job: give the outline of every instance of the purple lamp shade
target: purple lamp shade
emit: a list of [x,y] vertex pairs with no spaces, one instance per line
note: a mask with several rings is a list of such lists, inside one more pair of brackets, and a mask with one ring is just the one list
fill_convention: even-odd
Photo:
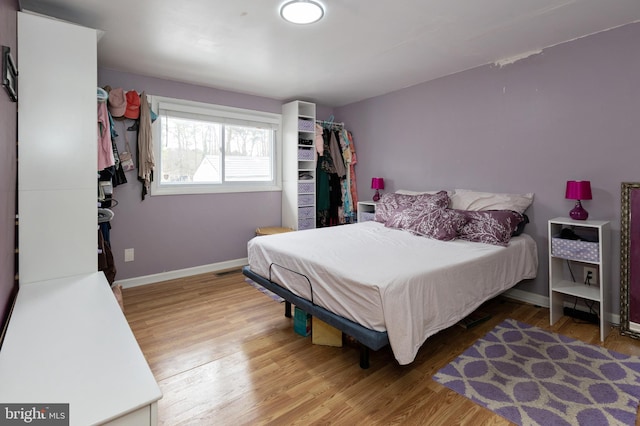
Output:
[[576,203],[573,209],[569,212],[571,218],[575,220],[586,220],[588,217],[588,212],[581,206],[581,200],[592,200],[592,194],[590,181],[567,181],[566,186],[566,193],[565,197],[568,199],[576,200]]
[[373,177],[371,183],[371,188],[376,190],[373,200],[375,202],[379,201],[380,197],[379,190],[384,189],[384,179],[380,177]]

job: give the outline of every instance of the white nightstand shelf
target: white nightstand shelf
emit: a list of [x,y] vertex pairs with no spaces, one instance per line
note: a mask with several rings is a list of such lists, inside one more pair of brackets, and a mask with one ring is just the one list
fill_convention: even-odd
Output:
[[586,286],[582,283],[578,283],[571,281],[563,280],[558,282],[554,283],[553,287],[553,291],[571,296],[575,296],[586,299],[596,301],[600,300],[600,286]]
[[377,203],[373,201],[359,201],[357,204],[357,222],[361,222],[371,220],[371,214],[375,214],[376,205]]
[[[580,298],[588,302],[596,302],[599,306],[599,316],[600,338],[603,342],[610,330],[610,289],[609,280],[611,275],[610,254],[610,225],[608,221],[587,220],[580,221],[562,217],[551,219],[548,224],[550,323],[552,325],[564,315],[564,307],[567,296]],[[568,228],[576,234],[584,237],[585,241],[577,241],[560,237],[562,230]],[[595,269],[596,273],[591,285],[585,283],[584,278],[585,268]]]

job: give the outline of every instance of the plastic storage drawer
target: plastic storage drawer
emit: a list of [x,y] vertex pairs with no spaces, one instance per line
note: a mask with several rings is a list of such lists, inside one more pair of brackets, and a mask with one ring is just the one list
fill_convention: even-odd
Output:
[[315,182],[299,182],[298,185],[298,192],[299,194],[303,194],[307,193],[307,194],[316,192],[315,191]]
[[314,229],[315,227],[315,222],[314,218],[299,218],[298,223],[298,230]]
[[298,206],[302,207],[303,206],[313,206],[315,202],[315,195],[313,194],[299,194],[298,197]]
[[315,214],[315,208],[314,206],[311,206],[307,207],[302,207],[298,208],[298,217],[302,219],[305,218],[313,218]]
[[592,262],[600,262],[599,253],[599,242],[592,242],[559,238],[552,238],[552,255],[556,257],[566,258],[572,260]]
[[313,120],[309,120],[300,118],[299,120],[298,118],[298,129],[299,131],[308,132],[315,132],[315,123]]
[[315,153],[313,148],[302,147],[298,147],[298,160],[307,161],[313,161],[315,158]]

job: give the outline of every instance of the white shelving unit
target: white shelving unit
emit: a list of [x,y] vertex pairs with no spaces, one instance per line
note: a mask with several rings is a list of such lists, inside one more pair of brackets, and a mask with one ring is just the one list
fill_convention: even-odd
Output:
[[[603,342],[610,330],[610,290],[609,279],[611,275],[610,252],[610,221],[591,220],[579,221],[564,217],[559,217],[549,220],[548,225],[550,324],[552,325],[564,315],[564,304],[567,296],[576,297],[599,304],[599,316],[600,338]],[[573,252],[560,250],[570,241],[559,238],[561,231],[568,227],[578,235],[589,235],[591,241],[582,241],[576,243],[579,249]],[[597,270],[593,284],[589,285],[584,282],[584,274],[585,268],[592,268]]]
[[314,103],[302,101],[293,101],[283,105],[283,180],[282,203],[282,226],[291,228],[295,230],[311,229],[316,227],[316,176],[315,131],[316,107]]
[[376,205],[377,203],[373,201],[359,201],[357,204],[357,222],[361,222],[371,220],[364,217],[368,213],[375,214]]

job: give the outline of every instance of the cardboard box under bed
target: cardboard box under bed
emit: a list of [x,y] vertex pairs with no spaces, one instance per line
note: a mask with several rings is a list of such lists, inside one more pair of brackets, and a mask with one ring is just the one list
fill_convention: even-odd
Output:
[[242,270],[243,274],[267,289],[275,293],[284,298],[286,302],[285,309],[285,316],[291,317],[291,303],[303,311],[354,338],[360,343],[360,367],[365,369],[369,367],[369,349],[374,350],[378,350],[389,344],[389,340],[387,332],[375,331],[333,313],[320,306],[316,305],[309,301],[296,295],[288,290],[269,280],[251,271],[250,266],[244,266]]

